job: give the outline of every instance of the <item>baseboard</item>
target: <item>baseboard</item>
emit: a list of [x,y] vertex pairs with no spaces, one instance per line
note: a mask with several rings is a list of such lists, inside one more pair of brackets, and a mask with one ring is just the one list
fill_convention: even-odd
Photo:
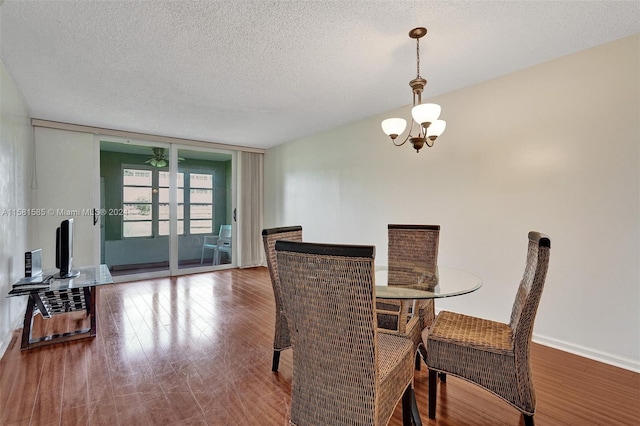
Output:
[[22,328],[24,319],[24,315],[26,307],[26,302],[24,308],[21,313],[21,314],[16,317],[10,325],[9,330],[0,340],[0,359],[3,357],[10,343],[14,333],[16,329]]
[[567,352],[590,359],[618,367],[635,372],[640,373],[640,361],[622,357],[612,354],[600,351],[548,337],[535,334],[533,336],[533,342],[546,346],[547,346]]
[[[596,361],[635,372],[640,373],[640,360],[636,360],[619,356],[570,343],[557,339],[533,333],[532,342],[553,348]],[[436,315],[441,311],[436,307]]]
[[5,333],[6,335],[0,337],[0,359],[3,357],[8,347],[9,343],[10,343],[14,328],[12,326],[11,330],[13,331]]
[[245,265],[237,267],[240,269],[258,268],[259,267],[267,267],[265,266],[267,265],[258,263],[258,264]]
[[134,269],[141,269],[160,268],[164,268],[169,269],[169,261],[164,261],[162,262],[153,262],[134,264],[130,264],[112,265],[110,269],[113,271],[124,271]]

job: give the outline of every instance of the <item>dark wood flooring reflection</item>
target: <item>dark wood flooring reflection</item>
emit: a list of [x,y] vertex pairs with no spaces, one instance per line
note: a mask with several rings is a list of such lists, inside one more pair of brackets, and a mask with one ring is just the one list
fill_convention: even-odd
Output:
[[[0,425],[286,425],[291,381],[292,351],[282,352],[279,374],[270,372],[275,305],[266,268],[254,268],[102,286],[98,294],[98,334],[97,338],[46,347],[26,352],[20,352],[18,330],[0,363]],[[533,350],[533,367],[538,399],[536,425],[633,425],[640,419],[640,375],[535,344]],[[425,366],[415,377],[416,394],[424,425],[519,425],[523,422],[517,411],[491,394],[452,376],[439,387],[437,421],[427,419],[427,375]],[[78,313],[55,316],[51,321],[36,318],[34,335],[61,332],[87,321]],[[390,424],[401,425],[399,406]]]

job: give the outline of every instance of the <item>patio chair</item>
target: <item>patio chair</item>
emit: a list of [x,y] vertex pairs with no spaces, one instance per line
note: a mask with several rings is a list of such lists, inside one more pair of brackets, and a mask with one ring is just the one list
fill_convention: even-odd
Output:
[[220,260],[221,252],[227,252],[230,258],[232,225],[220,225],[219,235],[205,236],[204,238],[201,255],[201,264],[203,263],[204,259],[205,250],[213,250],[213,264],[215,265],[220,264]]

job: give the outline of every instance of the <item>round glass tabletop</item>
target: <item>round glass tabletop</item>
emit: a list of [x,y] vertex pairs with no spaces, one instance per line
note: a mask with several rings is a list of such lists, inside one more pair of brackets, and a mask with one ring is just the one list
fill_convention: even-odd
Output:
[[435,270],[431,269],[393,266],[392,271],[395,281],[392,285],[388,285],[389,268],[385,266],[376,268],[376,297],[384,299],[429,299],[451,297],[470,293],[477,290],[483,285],[480,278],[468,272],[445,266],[438,265]]

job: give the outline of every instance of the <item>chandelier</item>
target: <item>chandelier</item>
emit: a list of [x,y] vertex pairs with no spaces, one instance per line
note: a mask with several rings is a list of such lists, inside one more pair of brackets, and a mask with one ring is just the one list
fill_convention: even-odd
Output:
[[[396,138],[405,131],[407,124],[406,120],[401,118],[391,118],[383,120],[381,124],[383,130],[391,139],[395,146],[401,146],[409,140],[417,153],[425,144],[429,147],[433,147],[435,140],[444,132],[446,125],[446,121],[438,119],[440,115],[441,109],[439,105],[431,103],[422,103],[422,93],[428,81],[420,76],[420,56],[419,39],[426,35],[427,29],[423,27],[419,27],[409,31],[409,37],[416,40],[416,52],[417,74],[416,78],[410,81],[409,84],[413,92],[413,107],[411,111],[413,119],[408,133],[405,139],[400,143],[396,143]],[[412,136],[414,122],[418,124],[418,132],[417,136]]]

